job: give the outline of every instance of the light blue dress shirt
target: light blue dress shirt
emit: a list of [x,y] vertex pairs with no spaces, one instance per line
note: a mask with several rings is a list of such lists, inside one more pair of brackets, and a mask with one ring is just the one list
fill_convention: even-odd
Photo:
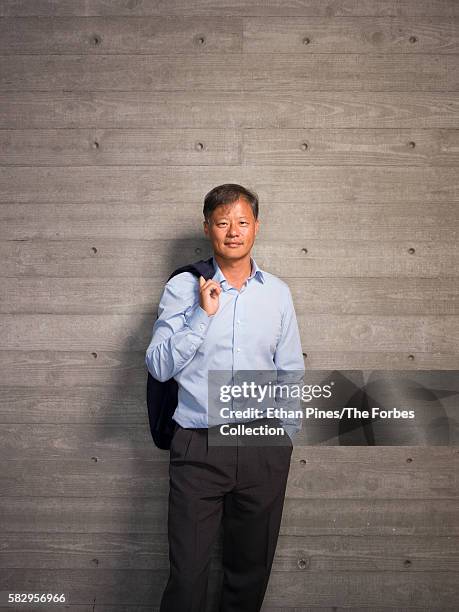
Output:
[[[240,291],[230,285],[213,257],[215,273],[212,278],[223,287],[219,297],[219,309],[214,315],[209,316],[199,303],[199,281],[191,272],[184,272],[175,276],[166,283],[160,299],[157,319],[154,324],[151,341],[146,352],[145,362],[151,375],[159,381],[165,381],[173,377],[178,382],[178,405],[172,418],[183,427],[208,427],[208,370],[236,371],[243,370],[278,370],[297,373],[295,379],[299,384],[305,371],[300,336],[290,289],[286,283],[272,274],[261,270],[251,257],[252,272]],[[301,427],[301,418],[282,418],[280,422],[291,438]],[[300,404],[299,399],[295,404],[298,410]]]

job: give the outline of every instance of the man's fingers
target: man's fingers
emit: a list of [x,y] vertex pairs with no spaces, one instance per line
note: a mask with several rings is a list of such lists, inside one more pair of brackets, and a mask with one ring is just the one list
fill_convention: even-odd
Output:
[[201,275],[199,279],[200,281],[201,288],[213,283],[217,284],[216,281],[215,281],[211,279],[205,279]]
[[221,291],[221,287],[217,282],[212,280],[211,278],[204,283],[200,283],[200,290],[201,292],[206,290],[210,288],[213,289],[217,290],[219,294]]
[[221,287],[217,282],[212,280],[213,279],[209,279],[206,281],[202,275],[199,279],[200,283],[200,290],[201,292],[211,287],[218,290],[219,294],[221,290]]

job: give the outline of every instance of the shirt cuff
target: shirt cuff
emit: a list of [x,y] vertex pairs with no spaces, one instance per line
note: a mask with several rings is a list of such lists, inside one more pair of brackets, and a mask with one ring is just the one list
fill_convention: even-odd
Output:
[[186,323],[191,330],[199,335],[204,336],[211,321],[211,317],[207,313],[198,303],[197,305],[190,310],[185,313],[185,317]]
[[301,430],[301,426],[299,426],[292,424],[282,424],[283,428],[285,431],[289,436],[293,443],[294,434]]

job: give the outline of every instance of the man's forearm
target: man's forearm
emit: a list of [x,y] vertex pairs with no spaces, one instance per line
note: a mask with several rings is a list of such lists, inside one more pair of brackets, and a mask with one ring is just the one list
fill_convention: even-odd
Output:
[[207,314],[197,303],[185,317],[185,324],[181,330],[162,338],[162,323],[158,320],[155,326],[151,342],[146,352],[145,362],[149,371],[154,378],[160,381],[165,381],[173,377],[189,363],[204,340],[211,319]]

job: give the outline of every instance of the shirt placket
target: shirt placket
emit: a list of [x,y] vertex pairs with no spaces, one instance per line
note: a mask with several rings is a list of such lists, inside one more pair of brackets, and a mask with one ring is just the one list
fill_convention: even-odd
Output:
[[[236,292],[235,303],[233,313],[233,379],[235,385],[240,385],[242,382],[243,375],[239,374],[242,365],[245,361],[245,352],[247,349],[245,342],[244,323],[244,303],[248,285],[244,285],[239,292]],[[243,408],[247,400],[242,397],[233,399],[233,409],[238,410]],[[235,419],[236,422],[242,419]]]

